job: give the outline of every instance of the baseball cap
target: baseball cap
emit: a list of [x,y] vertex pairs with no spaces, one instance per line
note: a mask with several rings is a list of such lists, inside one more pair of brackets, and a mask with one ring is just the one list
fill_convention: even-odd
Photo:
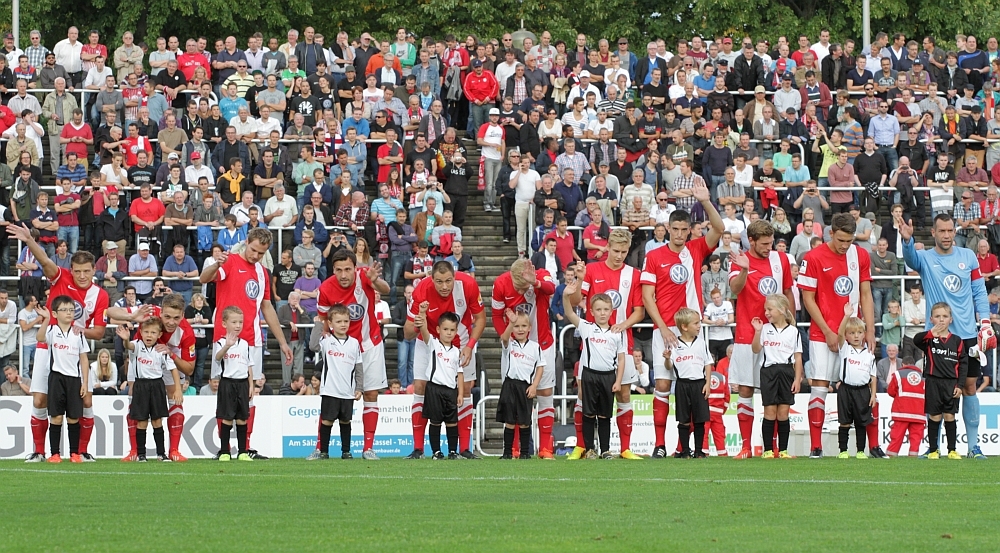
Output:
[[251,75],[256,75],[261,74],[259,75],[264,75],[264,73],[263,71],[259,69],[254,69],[256,70],[251,71]]
[[482,61],[478,59],[476,59],[472,61],[472,66],[475,67],[482,67],[483,65]]
[[352,65],[349,65],[345,66],[345,73],[354,72],[356,72],[356,70],[354,66]]
[[179,158],[178,154],[174,153],[170,153],[168,156],[168,160],[171,159],[179,159]]
[[591,74],[588,70],[584,70],[580,72],[579,77],[580,78],[591,78]]
[[868,212],[865,214],[865,218],[873,222],[876,220],[876,216],[874,212]]
[[849,207],[849,211],[860,211],[859,207],[857,204],[853,204]]
[[727,68],[729,64],[728,60],[724,59],[720,59],[722,60],[718,60],[717,65],[720,66],[727,66]]
[[149,251],[150,247],[148,242],[141,242],[137,247],[138,252],[139,251]]
[[722,39],[722,43],[725,44],[732,44],[733,42],[731,38],[727,37]]
[[755,87],[754,91],[755,95],[757,93],[765,93],[766,91],[765,87],[759,85]]
[[652,107],[648,107],[645,111],[645,113],[656,113],[656,110]]
[[191,159],[193,160],[197,159],[201,159],[201,155],[200,152],[193,152],[191,155]]
[[488,115],[500,115],[500,110],[497,108],[491,108],[488,113]]
[[782,75],[782,80],[785,81],[790,81],[792,80],[792,76],[791,73],[787,73],[787,72]]
[[108,250],[116,250],[118,247],[117,243],[113,241],[106,241],[104,245],[105,249]]
[[14,38],[13,34],[11,33],[5,33],[4,36],[5,41],[7,39],[13,40]]
[[598,165],[601,166],[610,166],[608,161],[605,159],[601,160]]

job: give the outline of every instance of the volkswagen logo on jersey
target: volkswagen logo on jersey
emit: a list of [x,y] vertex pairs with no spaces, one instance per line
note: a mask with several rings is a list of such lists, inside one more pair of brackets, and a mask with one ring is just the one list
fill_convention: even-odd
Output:
[[534,307],[531,303],[522,303],[515,306],[515,312],[521,314],[531,315],[533,311]]
[[259,295],[261,291],[259,282],[255,280],[248,280],[245,286],[245,292],[248,298],[255,300]]
[[365,311],[364,307],[361,305],[356,303],[352,303],[347,306],[349,317],[351,321],[359,321],[364,317]]
[[767,296],[778,293],[778,285],[776,280],[772,277],[766,277],[761,279],[758,283],[758,290],[761,295],[766,297]]
[[80,302],[74,301],[74,320],[81,320],[84,316],[85,310],[84,312],[84,307]]
[[622,300],[621,294],[616,290],[611,289],[604,292],[609,296],[612,301],[612,307],[615,311],[621,306]]
[[942,284],[948,291],[952,293],[956,293],[960,291],[962,287],[962,283],[960,278],[955,275],[948,275],[943,279]]
[[841,276],[836,279],[833,287],[836,294],[843,297],[848,296],[853,290],[854,285],[850,278],[846,276]]
[[676,264],[670,268],[670,277],[673,282],[680,285],[685,283],[689,278],[689,273],[687,269],[684,265],[680,264]]

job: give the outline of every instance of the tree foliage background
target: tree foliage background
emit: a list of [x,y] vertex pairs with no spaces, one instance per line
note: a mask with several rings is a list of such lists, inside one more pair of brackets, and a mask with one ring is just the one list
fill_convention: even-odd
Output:
[[[418,36],[474,33],[480,37],[498,37],[502,32],[517,29],[523,17],[525,27],[537,34],[548,29],[556,39],[572,41],[580,31],[591,37],[617,38],[624,35],[638,45],[650,38],[666,38],[668,42],[697,33],[708,38],[746,35],[774,39],[780,35],[793,35],[804,32],[815,39],[820,28],[830,28],[834,42],[853,37],[860,43],[862,0],[821,1],[817,0],[524,0],[388,0],[342,1],[296,0],[98,0],[35,0],[21,3],[21,47],[27,45],[28,29],[41,29],[44,43],[50,47],[63,38],[69,25],[78,26],[84,41],[86,29],[100,30],[103,43],[116,47],[124,30],[134,31],[137,40],[153,45],[157,36],[205,36],[211,39],[235,34],[241,46],[254,31],[283,40],[286,29],[311,26],[331,39],[339,30],[345,30],[353,37],[366,30],[378,37],[389,37],[401,26],[414,31]],[[955,33],[989,35],[1000,15],[1000,0],[882,0],[872,3],[872,32],[903,32],[909,37],[930,34],[939,38],[939,44],[952,44]],[[10,21],[10,2],[0,5],[1,20]]]

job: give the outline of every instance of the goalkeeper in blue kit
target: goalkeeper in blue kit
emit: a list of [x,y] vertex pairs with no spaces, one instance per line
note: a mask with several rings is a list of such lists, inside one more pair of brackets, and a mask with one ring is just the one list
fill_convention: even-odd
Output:
[[[976,381],[982,370],[979,358],[979,351],[987,351],[996,347],[996,339],[989,319],[990,313],[987,292],[976,255],[972,250],[954,246],[955,223],[950,215],[943,213],[935,216],[931,232],[936,246],[931,249],[917,250],[914,244],[912,227],[899,217],[895,221],[902,240],[905,263],[920,274],[926,297],[927,310],[925,331],[932,328],[931,307],[941,302],[951,306],[952,320],[948,330],[962,339],[965,352],[968,358],[968,371],[964,382],[959,382],[964,396],[962,403],[962,416],[968,440],[968,458],[986,459],[978,445],[980,413],[979,400],[976,394]],[[939,438],[928,434],[931,440]]]

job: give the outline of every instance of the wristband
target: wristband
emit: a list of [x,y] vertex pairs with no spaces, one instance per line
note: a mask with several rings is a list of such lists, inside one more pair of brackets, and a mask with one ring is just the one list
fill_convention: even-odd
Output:
[[471,350],[469,351],[474,350],[475,347],[477,343],[477,341],[471,338],[470,338],[465,347],[469,348]]

